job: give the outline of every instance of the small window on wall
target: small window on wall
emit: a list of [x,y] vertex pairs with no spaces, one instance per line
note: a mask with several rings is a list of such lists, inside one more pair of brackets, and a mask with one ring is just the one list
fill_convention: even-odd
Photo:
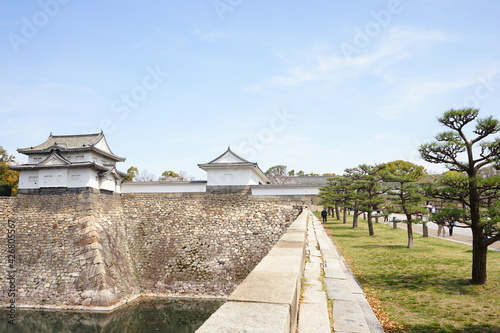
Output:
[[57,175],[57,183],[62,183],[62,175]]
[[38,176],[29,176],[29,180],[27,180],[31,183],[37,183],[38,181]]
[[33,160],[34,163],[38,163],[42,161],[42,157],[34,157]]
[[45,175],[44,178],[44,183],[51,183],[52,181],[53,176],[51,175]]
[[71,175],[71,181],[73,181],[77,182],[81,181],[81,175],[77,174],[78,175]]
[[84,159],[84,155],[76,155],[75,158],[76,161],[83,161]]
[[67,156],[66,157],[67,160],[71,160],[72,157],[69,155]]

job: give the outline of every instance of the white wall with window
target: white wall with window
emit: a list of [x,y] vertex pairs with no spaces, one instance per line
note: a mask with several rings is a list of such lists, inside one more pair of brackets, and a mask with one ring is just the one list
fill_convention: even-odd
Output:
[[19,187],[29,189],[39,188],[39,171],[37,170],[27,170],[29,171],[24,171],[20,173],[19,180]]
[[59,169],[41,169],[38,176],[39,178],[39,188],[46,187],[67,187],[68,179],[68,173],[67,169]]

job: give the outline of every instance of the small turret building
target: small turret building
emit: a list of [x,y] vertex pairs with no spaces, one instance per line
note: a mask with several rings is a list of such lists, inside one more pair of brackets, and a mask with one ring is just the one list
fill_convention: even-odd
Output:
[[113,192],[120,192],[120,186],[122,179],[128,175],[117,170],[116,163],[125,161],[125,158],[115,155],[108,146],[103,132],[94,134],[72,135],[50,135],[46,141],[37,146],[17,149],[17,151],[28,156],[28,163],[11,167],[11,169],[20,171],[18,191],[23,192],[47,188],[91,188]]
[[251,162],[241,157],[235,153],[229,148],[221,155],[208,163],[198,164],[199,167],[207,172],[207,186],[243,186],[260,185],[269,183],[269,179],[259,167],[257,163]]

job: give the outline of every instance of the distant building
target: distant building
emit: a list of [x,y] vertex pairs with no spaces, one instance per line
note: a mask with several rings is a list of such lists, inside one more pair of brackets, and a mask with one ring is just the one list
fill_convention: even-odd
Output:
[[18,188],[21,192],[46,188],[82,188],[86,187],[113,192],[120,192],[120,186],[122,178],[128,175],[116,169],[116,163],[125,161],[125,158],[115,155],[110,149],[102,132],[96,134],[74,135],[52,135],[43,143],[37,146],[17,149],[17,151],[28,156],[28,163],[11,167],[11,169],[20,171],[19,183]]
[[207,172],[207,186],[245,186],[267,184],[269,183],[269,179],[259,167],[257,163],[247,161],[247,160],[239,156],[229,148],[221,155],[208,163],[198,164],[199,167]]

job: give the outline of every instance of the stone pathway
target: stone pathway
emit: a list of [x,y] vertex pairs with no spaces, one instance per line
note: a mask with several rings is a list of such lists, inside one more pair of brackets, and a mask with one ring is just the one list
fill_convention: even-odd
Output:
[[[308,257],[305,267],[303,282],[303,295],[300,303],[297,333],[371,333],[369,332],[380,333],[384,332],[367,301],[358,283],[345,265],[342,258],[318,219],[310,212],[308,226],[308,243],[306,249]],[[333,310],[328,310],[328,299],[333,303]]]

